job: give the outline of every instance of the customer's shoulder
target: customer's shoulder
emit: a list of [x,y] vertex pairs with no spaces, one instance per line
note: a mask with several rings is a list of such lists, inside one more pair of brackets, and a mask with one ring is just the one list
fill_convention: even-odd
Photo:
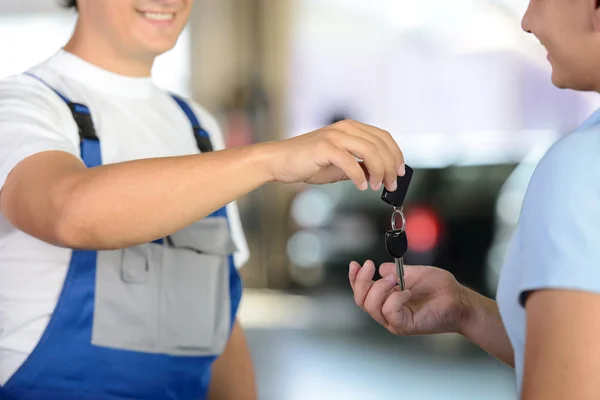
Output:
[[595,126],[577,131],[559,139],[546,153],[536,168],[529,185],[526,203],[535,204],[538,208],[542,203],[555,204],[556,211],[567,207],[579,207],[591,198],[598,198],[600,194],[600,126]]
[[576,131],[561,138],[550,148],[542,159],[539,168],[541,172],[563,175],[566,173],[577,173],[587,175],[600,173],[600,124]]
[[583,158],[592,161],[592,159],[599,160],[600,151],[600,125],[593,125],[578,130],[563,137],[556,142],[549,150],[547,156],[550,160],[560,157],[568,157],[566,156],[576,157],[581,160]]

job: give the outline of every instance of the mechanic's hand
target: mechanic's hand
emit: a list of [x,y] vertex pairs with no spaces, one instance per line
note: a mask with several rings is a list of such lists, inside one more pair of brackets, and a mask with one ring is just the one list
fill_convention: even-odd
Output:
[[349,278],[356,304],[387,329],[397,335],[416,335],[460,332],[467,318],[467,290],[457,282],[452,274],[439,268],[423,266],[405,266],[405,291],[401,291],[396,284],[395,263],[384,263],[380,268],[380,273],[383,278],[375,282],[372,280],[375,272],[375,267],[372,261],[367,261],[362,267],[356,262],[350,263]]
[[367,190],[369,181],[373,190],[380,190],[382,182],[389,191],[396,191],[397,175],[404,176],[404,161],[402,152],[390,134],[383,130],[351,120],[345,120],[310,133],[282,141],[270,143],[270,167],[274,180],[285,183],[295,183],[304,182],[312,184],[333,183],[344,180],[351,180],[361,190]]

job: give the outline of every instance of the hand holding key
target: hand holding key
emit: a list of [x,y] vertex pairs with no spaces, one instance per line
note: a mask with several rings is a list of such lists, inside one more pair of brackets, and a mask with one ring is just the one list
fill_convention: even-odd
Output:
[[[349,278],[356,304],[391,332],[400,335],[428,334],[433,333],[456,332],[463,326],[467,308],[464,304],[467,297],[466,289],[460,285],[449,272],[431,267],[404,267],[403,259],[408,247],[408,241],[405,229],[406,222],[403,212],[403,205],[413,173],[410,167],[406,165],[406,175],[397,178],[397,191],[389,191],[385,188],[380,199],[394,207],[391,220],[391,230],[385,233],[386,249],[396,264],[386,263],[381,266],[380,273],[384,278],[373,283],[375,267],[371,261],[367,261],[362,268],[355,262],[350,263]],[[402,224],[398,229],[396,225],[397,216],[402,218]]]
[[416,335],[461,332],[468,319],[468,309],[469,295],[466,289],[457,282],[453,275],[446,271],[438,268],[425,266],[405,266],[405,291],[400,291],[397,285],[398,278],[395,272],[395,263],[385,263],[380,268],[380,273],[383,278],[373,282],[375,267],[372,261],[367,261],[362,267],[356,262],[350,263],[349,280],[353,291],[356,304],[384,327],[394,334],[399,335]]
[[390,134],[384,130],[352,120],[346,120],[300,136],[285,140],[261,144],[261,148],[267,151],[266,157],[260,157],[267,160],[272,180],[284,183],[297,183],[322,184],[350,180],[361,190],[367,190],[370,182],[372,190],[379,190],[383,184],[388,189],[394,191],[397,175],[404,175],[404,162],[402,152]]

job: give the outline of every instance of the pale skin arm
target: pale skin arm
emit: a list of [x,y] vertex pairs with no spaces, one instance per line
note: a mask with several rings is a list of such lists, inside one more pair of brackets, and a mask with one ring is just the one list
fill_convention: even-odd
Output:
[[466,293],[468,312],[468,317],[458,332],[484,350],[496,358],[508,365],[514,368],[514,352],[501,318],[497,302],[467,288],[463,288]]
[[426,266],[405,266],[406,291],[400,291],[397,286],[397,277],[395,273],[395,264],[385,262],[380,268],[380,273],[384,278],[374,281],[375,265],[369,260],[361,267],[357,262],[351,262],[349,270],[349,280],[353,291],[356,304],[392,333],[401,336],[447,333],[459,333],[492,355],[510,366],[514,366],[513,350],[500,316],[496,302],[459,284],[449,272],[438,268]]
[[526,348],[522,400],[561,400],[566,399],[591,400],[600,399],[600,341],[598,337],[600,330],[600,295],[590,293],[567,290],[543,290],[531,294],[526,303],[527,325]]
[[212,369],[212,377],[209,389],[209,400],[257,400],[258,398],[254,372],[251,355],[242,327],[236,322],[228,343],[224,352],[214,363]]
[[[344,121],[329,127],[291,139],[197,155],[133,161],[87,169],[76,157],[65,152],[51,151],[30,156],[17,165],[9,175],[0,195],[0,210],[14,226],[31,235],[52,244],[75,249],[83,248],[94,250],[122,248],[148,242],[168,235],[200,219],[268,182],[304,182],[318,184],[350,179],[362,190],[368,189],[368,178],[374,190],[378,190],[383,182],[389,190],[395,189],[396,177],[403,167],[402,153],[388,132],[353,121]],[[354,156],[365,160],[360,164]]]

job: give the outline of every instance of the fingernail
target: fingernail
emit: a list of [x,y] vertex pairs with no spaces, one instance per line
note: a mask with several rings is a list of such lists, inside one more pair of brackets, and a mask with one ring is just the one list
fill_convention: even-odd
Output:
[[365,181],[361,184],[360,188],[363,192],[364,191],[368,189],[368,183],[369,182]]
[[379,182],[373,185],[372,186],[374,191],[378,191],[381,187],[382,186],[382,182]]
[[401,164],[398,170],[399,176],[404,176],[406,172],[405,168],[405,164],[403,164],[405,163]]
[[398,186],[397,184],[397,180],[394,180],[394,181],[391,186],[391,190],[392,192],[396,191]]
[[393,283],[397,282],[397,278],[396,275],[392,275],[394,274],[390,275],[389,275],[384,278],[386,281],[391,282],[395,282]]

